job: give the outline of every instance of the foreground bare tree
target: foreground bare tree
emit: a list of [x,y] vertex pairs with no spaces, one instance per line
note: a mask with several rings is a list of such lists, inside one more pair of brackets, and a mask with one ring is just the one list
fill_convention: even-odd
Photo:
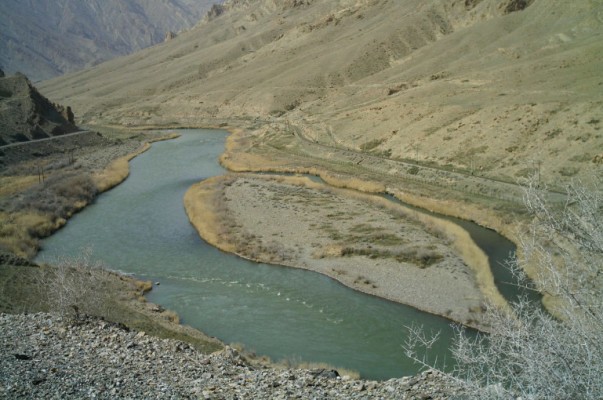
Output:
[[[529,231],[521,240],[518,247],[518,256],[511,261],[511,268],[522,276],[525,266],[536,272],[533,281],[536,289],[543,294],[552,314],[544,310],[541,306],[525,299],[514,305],[514,315],[490,307],[485,314],[491,327],[491,334],[469,335],[460,328],[453,349],[456,364],[451,375],[464,389],[469,398],[490,399],[601,399],[603,394],[603,230],[601,193],[598,187],[586,189],[581,184],[573,184],[568,189],[568,198],[563,207],[554,207],[546,201],[543,191],[538,190],[534,184],[528,183],[526,188],[525,203],[533,218]],[[406,354],[427,366],[434,367],[423,358],[419,359],[420,349],[430,347],[434,339],[425,336],[418,327],[410,327],[410,336],[405,346]]]
[[52,266],[44,266],[40,278],[40,285],[45,291],[45,299],[51,311],[59,313],[63,319],[70,321],[77,320],[82,314],[97,315],[103,315],[107,306],[107,295],[103,289],[103,275],[107,273],[100,264],[90,261],[89,250],[84,250],[78,257],[72,258],[65,257],[55,261]]

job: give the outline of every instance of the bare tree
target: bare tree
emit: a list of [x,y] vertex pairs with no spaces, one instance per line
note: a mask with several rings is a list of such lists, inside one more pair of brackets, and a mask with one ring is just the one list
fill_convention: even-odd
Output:
[[99,264],[91,261],[89,250],[85,250],[76,258],[59,258],[51,265],[44,266],[40,277],[40,286],[44,288],[46,301],[50,310],[58,313],[66,320],[70,321],[78,319],[81,314],[103,315],[107,303],[106,294],[103,289],[103,275],[108,272]]
[[[528,284],[533,284],[545,297],[550,312],[543,309],[541,305],[524,299],[514,304],[512,315],[489,306],[485,314],[491,329],[490,334],[467,335],[460,327],[452,350],[456,363],[450,375],[461,385],[469,398],[490,399],[603,399],[603,282],[603,207],[599,186],[587,189],[579,183],[569,185],[566,204],[555,207],[546,200],[545,191],[539,190],[535,181],[531,180],[526,186],[525,203],[533,219],[527,234],[523,235],[518,246],[518,254],[510,263],[510,267],[525,279],[524,267],[529,266],[535,273],[533,281],[523,280]],[[410,338],[404,347],[408,355],[424,365],[434,367],[428,360],[418,357],[420,347],[429,348],[432,338],[426,336],[416,327],[410,327]]]

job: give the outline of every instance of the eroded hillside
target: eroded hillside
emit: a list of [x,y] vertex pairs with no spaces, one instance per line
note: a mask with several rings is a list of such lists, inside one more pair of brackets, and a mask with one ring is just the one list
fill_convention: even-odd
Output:
[[55,100],[73,103],[84,124],[163,125],[200,126],[225,122],[258,132],[275,132],[267,123],[294,126],[308,138],[327,145],[355,150],[381,157],[415,161],[511,181],[537,172],[544,183],[561,184],[575,177],[588,177],[600,171],[603,154],[603,40],[603,9],[597,1],[523,0],[424,1],[420,0],[353,0],[319,1],[232,0],[214,8],[201,25],[169,42],[44,84],[42,89]]
[[46,79],[94,65],[118,56],[122,56],[163,41],[168,32],[176,32],[193,27],[216,0],[129,0],[125,1],[101,0],[82,1],[78,0],[37,0],[33,1],[15,0],[5,0],[0,3],[0,63],[9,73],[22,72],[34,80]]

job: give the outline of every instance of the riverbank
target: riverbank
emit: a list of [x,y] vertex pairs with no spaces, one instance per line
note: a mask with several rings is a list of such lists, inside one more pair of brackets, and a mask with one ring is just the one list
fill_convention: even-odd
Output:
[[472,241],[466,232],[449,222],[417,212],[382,198],[349,190],[334,188],[303,177],[263,176],[250,174],[236,175],[232,174],[207,180],[191,188],[185,196],[185,207],[192,223],[205,240],[223,250],[256,261],[312,270],[328,276],[356,290],[401,303],[480,329],[488,329],[481,323],[481,313],[487,302],[504,308],[507,304],[495,287],[486,256]]
[[[42,282],[45,270],[54,267],[41,267],[29,261],[37,252],[40,238],[51,234],[62,227],[71,216],[94,201],[95,197],[125,180],[129,173],[128,161],[147,150],[153,142],[175,138],[178,134],[103,131],[103,135],[94,131],[80,137],[62,138],[56,141],[32,142],[17,148],[4,150],[2,159],[6,168],[2,169],[0,199],[0,312],[29,312],[48,311],[47,296],[48,288]],[[194,329],[178,324],[178,315],[157,305],[146,302],[144,294],[153,287],[152,282],[144,282],[114,272],[106,271],[97,287],[91,288],[100,294],[112,305],[104,308],[103,317],[161,337],[181,339],[205,349],[215,350],[223,347],[220,342]],[[88,312],[83,306],[81,312]]]
[[40,238],[47,237],[64,225],[70,217],[92,202],[97,195],[115,186],[127,178],[129,172],[128,161],[132,158],[148,149],[150,142],[173,138],[175,134],[116,133],[100,134],[95,131],[82,136],[74,136],[51,141],[33,142],[13,148],[6,148],[1,152],[3,166],[0,175],[0,252],[5,251],[31,260],[38,251]]
[[[494,188],[496,181],[489,182],[490,188],[483,193],[493,193],[493,196],[479,195],[469,191],[441,187],[443,183],[435,184],[424,182],[413,174],[400,178],[400,170],[387,170],[388,160],[372,157],[369,167],[363,157],[352,160],[345,150],[332,149],[319,157],[310,149],[306,148],[307,143],[299,138],[288,128],[277,124],[247,132],[241,129],[232,129],[226,143],[226,150],[219,159],[222,165],[232,172],[257,172],[273,174],[307,174],[317,176],[332,188],[346,188],[369,194],[389,194],[407,204],[441,214],[471,221],[495,231],[518,244],[526,214],[518,207],[514,197],[499,196],[500,190]],[[469,237],[465,237],[463,229],[458,229],[456,251],[461,253],[486,300],[502,309],[508,309],[508,304],[500,295],[494,284],[487,257],[474,250],[475,244]],[[237,246],[227,244],[227,240],[206,229],[203,237],[212,243],[219,243],[222,250],[234,252]],[[247,252],[238,252],[241,256],[265,262],[275,262],[271,256],[257,258]],[[212,218],[212,225],[216,226],[225,224],[216,213],[211,212],[205,217]],[[372,285],[364,285],[363,291],[375,294]],[[345,283],[358,289],[362,287],[353,281]],[[254,233],[264,228],[259,225],[250,228]],[[440,316],[450,314],[448,307],[444,312],[437,312]],[[462,182],[456,182],[454,187],[463,188]],[[527,269],[528,276],[535,276],[534,271]],[[379,294],[379,296],[391,299],[391,295]],[[251,214],[256,213],[258,209],[250,209]],[[341,281],[334,273],[329,275]],[[461,322],[475,319],[470,317]]]
[[381,382],[351,379],[328,369],[307,370],[283,368],[270,368],[252,364],[230,347],[218,352],[210,353],[199,352],[185,342],[157,338],[119,325],[88,317],[77,324],[66,325],[56,317],[48,314],[10,315],[0,313],[0,330],[4,333],[0,339],[0,397],[13,398],[201,398],[250,398],[259,399],[304,398],[358,399],[371,398],[417,399],[421,398],[446,399],[460,391],[450,379],[434,371],[428,371],[417,376],[389,380]]
[[[306,126],[293,127],[288,123],[275,122],[247,130],[235,128],[230,129],[231,135],[227,138],[226,149],[220,159],[221,164],[230,171],[237,172],[285,173],[316,175],[332,187],[347,188],[366,193],[389,194],[407,204],[439,214],[469,221],[494,231],[508,239],[518,247],[518,257],[522,259],[522,239],[530,236],[528,229],[531,219],[523,202],[524,188],[516,184],[511,193],[504,192],[510,183],[486,179],[487,183],[472,176],[457,174],[452,178],[445,171],[440,175],[429,166],[416,165],[404,170],[398,163],[387,158],[326,146],[303,139],[296,131],[300,129],[306,131]],[[527,277],[532,280],[542,280],[542,274],[532,262],[521,263]],[[539,194],[555,204],[563,204],[564,195],[544,190]],[[544,292],[542,302],[549,312],[555,313],[557,299]],[[424,180],[424,171],[430,178]]]

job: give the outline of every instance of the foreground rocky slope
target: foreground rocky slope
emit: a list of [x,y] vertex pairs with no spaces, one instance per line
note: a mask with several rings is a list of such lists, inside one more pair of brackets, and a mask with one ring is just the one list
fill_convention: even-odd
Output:
[[117,325],[90,318],[71,325],[62,323],[57,317],[47,314],[13,315],[1,314],[0,319],[0,330],[4,333],[0,339],[0,398],[144,398],[267,399],[303,398],[366,399],[370,398],[403,399],[448,398],[456,392],[452,383],[436,373],[429,371],[417,377],[397,379],[381,382],[354,380],[340,376],[333,370],[308,370],[272,369],[250,364],[234,350],[229,348],[217,353],[203,354],[182,342],[151,337],[142,332],[131,331]]
[[267,132],[277,132],[269,123],[278,122],[301,128],[307,137],[321,143],[386,158],[408,160],[514,182],[519,178],[538,173],[542,182],[559,186],[573,178],[585,178],[601,169],[603,97],[601,71],[603,67],[603,10],[594,1],[531,0],[432,1],[406,0],[318,1],[231,0],[216,8],[204,23],[167,44],[44,84],[43,89],[54,98],[79,104],[76,111],[88,123],[200,126],[228,122],[254,132],[262,124]]
[[94,65],[115,57],[125,55],[137,50],[162,42],[169,31],[177,32],[191,27],[197,23],[210,6],[219,0],[129,0],[125,1],[103,0],[90,1],[68,0],[53,1],[43,0],[30,1],[14,0],[5,0],[0,3],[0,64],[9,72],[21,71],[35,80],[45,79]]

